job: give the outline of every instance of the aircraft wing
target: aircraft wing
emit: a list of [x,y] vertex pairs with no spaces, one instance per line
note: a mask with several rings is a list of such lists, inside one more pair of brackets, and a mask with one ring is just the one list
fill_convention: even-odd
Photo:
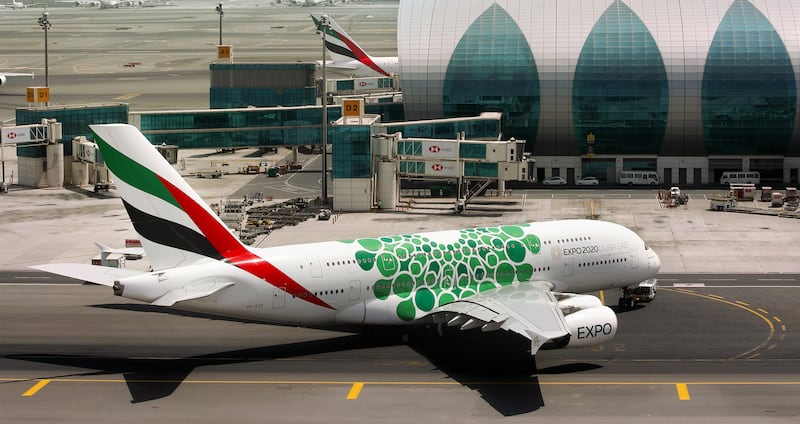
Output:
[[461,330],[466,330],[480,327],[484,331],[503,329],[517,333],[531,340],[532,356],[546,342],[566,336],[570,334],[564,316],[558,306],[558,301],[552,292],[542,287],[526,285],[524,286],[508,286],[485,292],[441,306],[431,311],[435,322],[445,323],[449,326],[460,326]]
[[145,273],[144,271],[133,270],[129,269],[100,266],[86,264],[68,263],[63,263],[59,264],[47,264],[31,266],[31,268],[51,273],[110,287],[113,287],[114,281],[140,274]]

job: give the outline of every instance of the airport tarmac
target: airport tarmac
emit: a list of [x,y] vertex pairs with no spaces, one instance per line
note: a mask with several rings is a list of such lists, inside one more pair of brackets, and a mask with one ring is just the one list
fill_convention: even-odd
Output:
[[234,322],[175,313],[114,297],[107,288],[79,284],[34,273],[1,273],[0,281],[0,419],[7,423],[60,421],[94,423],[122,420],[157,422],[245,422],[312,423],[349,421],[384,422],[529,422],[538,418],[557,423],[634,421],[639,422],[795,422],[800,413],[796,400],[800,393],[800,343],[795,330],[800,314],[794,304],[800,275],[784,275],[781,281],[727,274],[667,275],[655,302],[619,315],[620,331],[613,342],[590,349],[541,351],[534,360],[523,353],[526,342],[503,332],[437,335],[435,328],[413,331],[409,343],[402,343],[398,333],[386,330],[363,336],[331,331]]
[[[117,247],[135,234],[115,191],[96,195],[85,189],[13,189],[0,197],[0,419],[3,423],[60,421],[89,423],[114,421],[183,422],[492,422],[499,421],[598,422],[795,422],[800,414],[800,310],[796,307],[799,285],[798,220],[708,211],[707,197],[717,190],[691,190],[688,208],[663,208],[653,190],[557,189],[513,190],[509,197],[486,199],[459,216],[450,214],[448,201],[417,199],[413,208],[374,213],[338,213],[329,221],[309,221],[276,231],[257,243],[262,246],[554,219],[597,217],[629,226],[654,248],[662,260],[661,289],[655,302],[619,315],[620,330],[614,342],[594,349],[544,351],[532,361],[518,354],[526,343],[502,333],[477,336],[453,334],[444,339],[422,329],[405,345],[393,330],[362,336],[334,331],[242,323],[166,311],[114,297],[108,289],[32,272],[26,266],[52,262],[86,262],[97,253],[93,241]],[[117,10],[51,9],[51,84],[56,103],[128,102],[133,110],[206,107],[209,67],[218,35],[218,17],[211,3],[183,0],[174,8]],[[245,1],[227,3],[223,25],[239,61],[313,61],[321,46],[304,8],[276,7]],[[227,175],[218,180],[189,178],[189,183],[209,202],[256,191],[279,199],[314,196],[320,181],[314,174],[302,173],[278,177]],[[0,67],[11,72],[33,69],[42,82],[42,31],[35,22],[41,11],[31,9],[0,14],[0,33],[6,41]],[[375,55],[395,55],[396,1],[369,6],[355,5],[326,9]],[[12,80],[0,90],[0,120],[13,118],[13,108],[25,105],[21,91],[30,81]],[[616,304],[615,292],[601,294],[606,304]],[[147,268],[144,260],[127,262],[130,267]]]
[[[93,240],[116,246],[134,234],[115,191],[97,196],[85,190],[14,190],[3,196],[0,205],[0,245],[5,246],[0,274],[0,416],[6,422],[59,420],[65,417],[83,422],[102,422],[108,415],[157,422],[217,422],[221,420],[285,422],[376,421],[474,422],[517,421],[546,417],[554,422],[635,420],[645,422],[793,422],[800,414],[800,356],[797,257],[790,247],[798,232],[797,220],[710,211],[701,191],[691,191],[689,208],[664,208],[657,202],[655,190],[539,189],[513,192],[508,198],[483,201],[460,216],[446,213],[446,203],[420,199],[421,208],[378,213],[341,213],[329,221],[311,221],[276,231],[259,242],[262,246],[547,219],[582,218],[590,215],[632,226],[662,258],[661,288],[656,301],[619,315],[620,331],[613,342],[591,349],[543,351],[533,360],[523,354],[526,342],[504,333],[438,336],[434,330],[415,330],[407,345],[393,329],[362,336],[334,331],[243,323],[167,311],[115,297],[106,289],[23,269],[28,263],[87,261],[95,252]],[[319,181],[313,172],[278,177],[227,175],[219,180],[187,178],[209,202],[225,192],[240,194],[257,187],[265,194],[293,188],[313,191]],[[608,304],[616,304],[615,292],[597,293]]]
[[[209,108],[209,64],[216,60],[216,47],[219,42],[219,16],[214,9],[217,3],[194,0],[178,0],[174,6],[104,10],[89,8],[51,8],[49,17],[52,27],[48,32],[48,62],[52,104],[128,103],[132,111]],[[309,13],[329,13],[369,53],[376,56],[396,56],[396,30],[398,2],[384,1],[357,2],[327,7],[292,7],[277,5],[265,0],[239,0],[224,3],[223,43],[233,45],[234,62],[314,62],[321,60],[322,44],[310,18]],[[11,78],[0,90],[0,122],[15,118],[15,108],[25,107],[25,86],[45,86],[44,57],[44,33],[37,23],[43,9],[33,7],[20,10],[3,9],[0,13],[0,37],[3,41],[3,50],[0,54],[0,72],[34,72],[37,78]],[[329,79],[338,75],[330,69]]]
[[[511,190],[507,198],[488,197],[472,204],[464,214],[451,214],[452,200],[415,198],[411,208],[399,207],[376,213],[336,213],[331,221],[309,220],[287,230],[279,230],[256,242],[256,246],[265,247],[297,243],[486,226],[557,219],[586,218],[611,220],[635,230],[660,256],[662,273],[744,273],[771,274],[792,273],[800,271],[800,251],[791,248],[800,240],[800,224],[794,219],[710,211],[708,199],[721,189],[683,190],[691,196],[687,207],[667,208],[657,200],[657,190],[617,189],[612,190],[556,189]],[[15,187],[0,198],[1,245],[16,247],[1,255],[0,268],[19,268],[40,263],[80,261],[97,253],[93,241],[119,248],[126,238],[136,238],[135,233],[115,192],[93,194],[90,187],[82,189],[28,189]],[[287,174],[277,178],[269,178],[263,175],[226,175],[220,179],[203,179],[191,177],[191,171],[185,171],[188,181],[208,203],[221,203],[229,197],[257,193],[276,202],[296,197],[313,198],[319,196],[320,176],[313,172]],[[186,150],[188,161],[203,169],[203,161],[235,161],[250,154],[242,149],[235,154],[209,155]],[[316,158],[304,156],[307,170],[319,169]],[[40,234],[48,234],[47,238],[31,238],[32,227]],[[280,160],[280,155],[268,160]]]

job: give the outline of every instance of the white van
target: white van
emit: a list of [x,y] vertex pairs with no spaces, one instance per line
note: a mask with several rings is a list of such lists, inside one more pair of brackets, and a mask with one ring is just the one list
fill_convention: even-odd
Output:
[[624,185],[656,185],[660,184],[660,180],[658,174],[653,171],[621,171],[619,182]]
[[756,171],[727,171],[722,174],[720,181],[720,185],[741,184],[760,184],[760,173]]

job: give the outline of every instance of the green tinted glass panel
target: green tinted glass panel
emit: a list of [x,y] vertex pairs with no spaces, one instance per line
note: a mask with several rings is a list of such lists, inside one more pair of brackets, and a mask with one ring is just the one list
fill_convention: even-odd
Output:
[[485,111],[503,111],[503,129],[508,135],[527,140],[534,140],[538,124],[540,108],[540,97],[539,78],[535,62],[528,42],[512,17],[499,4],[494,4],[472,23],[458,43],[448,65],[443,86],[443,113],[449,117],[476,116]]
[[486,144],[460,144],[460,157],[467,159],[486,159]]
[[495,163],[464,162],[464,175],[470,177],[479,177],[496,178],[498,175],[498,165],[499,164]]
[[[590,145],[596,154],[643,153],[657,154],[665,133],[668,111],[668,82],[662,56],[651,34],[636,14],[621,1],[615,1],[600,18],[591,31],[580,53],[575,73],[573,95],[573,114],[576,136],[583,154],[588,153]],[[592,146],[587,139],[588,134],[594,134],[595,141]]]
[[747,0],[736,0],[725,15],[712,41],[705,68],[702,89],[702,112],[706,147],[709,154],[782,154],[791,140],[796,111],[796,82],[790,57],[782,40],[768,20]]
[[332,153],[332,169],[334,178],[370,178],[371,172],[370,129],[368,126],[338,126],[330,128],[329,139],[333,146]]
[[72,155],[72,138],[80,136],[90,136],[89,124],[128,123],[129,108],[127,104],[106,105],[69,106],[62,108],[53,107],[41,109],[16,109],[16,125],[40,124],[43,118],[54,119],[62,124],[62,138],[65,155]]

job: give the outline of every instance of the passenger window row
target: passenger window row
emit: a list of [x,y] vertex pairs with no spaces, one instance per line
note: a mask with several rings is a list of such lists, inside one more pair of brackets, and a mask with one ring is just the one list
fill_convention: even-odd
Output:
[[579,262],[578,267],[584,267],[597,266],[611,264],[622,263],[627,262],[627,258],[617,258],[615,259],[605,260],[588,262],[584,263],[580,263]]
[[570,238],[557,240],[557,244],[567,243],[583,241],[591,241],[591,237],[577,237],[573,238]]

